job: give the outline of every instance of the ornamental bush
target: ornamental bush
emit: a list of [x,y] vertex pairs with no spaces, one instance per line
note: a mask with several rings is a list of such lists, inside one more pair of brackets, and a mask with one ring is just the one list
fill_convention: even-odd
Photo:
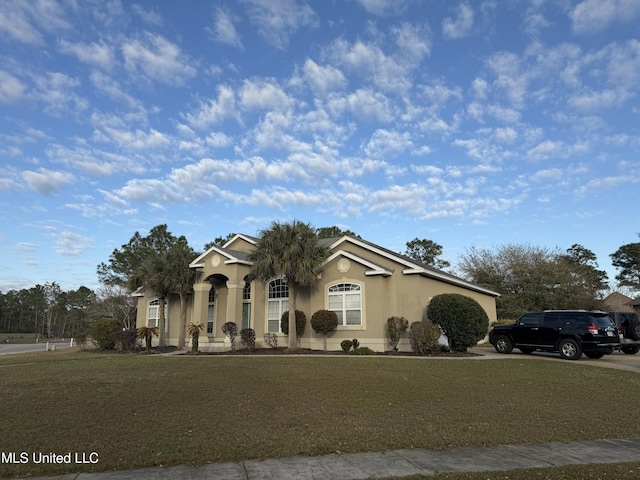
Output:
[[277,334],[273,333],[267,333],[265,334],[264,335],[264,340],[266,344],[270,347],[274,349],[277,348],[278,343],[278,339]]
[[311,326],[315,332],[324,336],[324,350],[327,351],[326,340],[327,335],[336,329],[338,325],[338,319],[337,315],[334,311],[326,310],[318,310],[311,316]]
[[130,330],[119,331],[114,334],[114,346],[117,351],[122,353],[123,352],[135,351],[138,347],[137,338],[137,329],[128,329]]
[[348,353],[351,348],[353,344],[354,343],[350,340],[346,339],[340,343],[342,350],[346,353]]
[[233,322],[226,322],[222,327],[222,331],[225,335],[229,337],[231,344],[231,351],[235,351],[235,338],[238,332],[238,326]]
[[358,349],[360,344],[358,340],[359,339],[354,338],[352,341],[352,346],[354,350]]
[[440,326],[444,334],[448,338],[450,350],[457,352],[466,352],[468,348],[477,344],[487,333],[489,326],[489,319],[485,311],[475,299],[459,294],[441,294],[434,297],[429,304],[427,310],[427,316],[429,320]]
[[[296,330],[296,334],[298,339],[303,336],[305,331],[306,325],[306,315],[301,311],[296,309],[295,312]],[[281,332],[286,335],[290,334],[289,333],[289,311],[285,311],[282,315],[281,320]]]
[[247,347],[252,352],[255,347],[256,335],[254,330],[251,328],[245,328],[240,331],[241,343]]
[[114,334],[120,331],[121,329],[118,323],[114,320],[110,318],[101,318],[94,321],[91,326],[91,334],[93,342],[99,349],[114,349],[115,343]]
[[411,323],[409,330],[409,339],[411,348],[414,353],[418,355],[423,355],[435,353],[438,349],[438,340],[441,334],[439,327],[431,322],[427,321],[420,321]]
[[387,324],[386,326],[389,339],[389,343],[393,351],[397,352],[398,350],[397,346],[399,342],[401,337],[407,330],[409,326],[409,323],[407,319],[403,317],[394,316],[387,319]]

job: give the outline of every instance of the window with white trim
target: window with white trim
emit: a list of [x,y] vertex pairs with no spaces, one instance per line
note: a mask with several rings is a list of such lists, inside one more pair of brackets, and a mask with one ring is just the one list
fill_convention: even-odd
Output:
[[280,324],[282,314],[289,309],[289,296],[288,285],[285,279],[275,279],[269,283],[268,290],[267,319],[267,329],[268,333],[281,333]]
[[362,326],[362,290],[360,285],[352,283],[340,283],[329,287],[328,292],[328,310],[334,311],[338,317],[338,326]]
[[[159,299],[154,299],[149,302],[148,308],[147,325],[150,327],[159,327]],[[168,326],[167,322],[168,306],[167,301],[165,299],[165,307],[164,311],[165,321],[165,330]]]
[[207,334],[213,334],[215,327],[215,302],[216,292],[213,286],[209,292],[208,300],[207,319]]

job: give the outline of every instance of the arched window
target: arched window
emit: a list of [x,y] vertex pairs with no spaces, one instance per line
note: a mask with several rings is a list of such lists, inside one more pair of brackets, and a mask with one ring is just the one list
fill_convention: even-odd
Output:
[[213,286],[209,292],[208,302],[207,319],[207,334],[213,334],[215,327],[215,302],[216,292]]
[[268,290],[267,323],[268,321],[267,330],[270,333],[280,333],[280,322],[282,314],[289,309],[289,296],[288,285],[285,279],[275,279],[269,283]]
[[251,308],[251,283],[246,280],[243,290],[242,316],[242,329],[250,328]]
[[362,291],[360,285],[352,283],[340,283],[329,287],[328,292],[328,309],[337,313],[339,326],[362,326]]
[[[150,327],[159,327],[159,299],[154,299],[149,302],[148,307],[148,316],[147,325]],[[165,329],[167,329],[168,325],[166,321],[168,313],[168,304],[165,299],[165,307],[164,311],[165,321]]]

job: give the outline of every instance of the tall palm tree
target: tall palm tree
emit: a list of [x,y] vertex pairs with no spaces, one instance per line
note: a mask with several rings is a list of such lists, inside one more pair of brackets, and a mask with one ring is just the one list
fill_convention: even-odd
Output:
[[312,289],[317,283],[322,264],[329,254],[328,248],[319,243],[315,230],[308,224],[295,220],[291,224],[273,222],[269,228],[260,232],[260,238],[256,245],[255,251],[250,254],[249,258],[253,263],[253,273],[255,277],[265,281],[280,277],[286,277],[289,291],[289,349],[295,349],[297,345],[295,316],[296,306],[296,296],[299,289]]
[[159,346],[162,347],[166,346],[165,321],[165,302],[167,297],[173,289],[172,279],[172,275],[166,253],[161,254],[150,254],[142,261],[140,265],[128,280],[128,286],[131,290],[135,290],[141,287],[154,293],[159,302],[159,318],[158,322],[159,332]]
[[194,250],[189,246],[185,237],[180,237],[176,243],[172,246],[167,255],[168,267],[171,272],[173,291],[179,294],[180,302],[180,327],[178,343],[178,350],[185,346],[187,306],[187,298],[193,289],[193,284],[200,278],[201,273],[189,268],[189,264],[196,256]]

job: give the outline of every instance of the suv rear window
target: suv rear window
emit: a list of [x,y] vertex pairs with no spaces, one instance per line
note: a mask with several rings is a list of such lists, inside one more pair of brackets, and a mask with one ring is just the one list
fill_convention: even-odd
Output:
[[596,326],[604,328],[609,327],[614,323],[608,315],[609,314],[591,314],[594,319]]

